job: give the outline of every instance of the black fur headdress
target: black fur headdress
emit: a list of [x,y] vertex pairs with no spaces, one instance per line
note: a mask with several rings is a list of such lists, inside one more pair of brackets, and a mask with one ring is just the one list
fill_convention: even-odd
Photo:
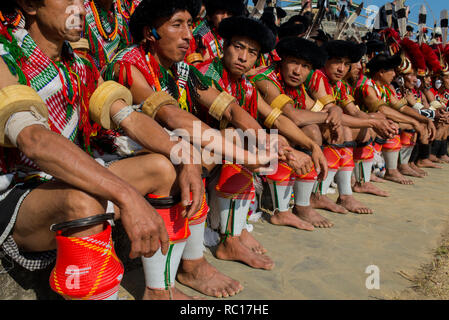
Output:
[[272,51],[275,45],[276,38],[272,31],[265,25],[259,21],[254,19],[241,16],[234,16],[229,18],[224,19],[220,24],[218,30],[219,35],[224,39],[229,40],[234,36],[242,36],[247,37],[256,41],[260,44],[261,48],[261,53],[266,53]]
[[297,58],[302,59],[312,64],[314,69],[318,69],[322,67],[327,59],[327,55],[325,51],[314,42],[303,38],[293,37],[287,37],[280,40],[276,47],[276,51],[280,57],[284,59],[289,56]]
[[354,42],[350,41],[340,40],[331,40],[323,44],[323,49],[327,52],[328,58],[341,58],[346,57],[353,63],[358,62],[363,56],[366,52],[366,44],[358,44]]

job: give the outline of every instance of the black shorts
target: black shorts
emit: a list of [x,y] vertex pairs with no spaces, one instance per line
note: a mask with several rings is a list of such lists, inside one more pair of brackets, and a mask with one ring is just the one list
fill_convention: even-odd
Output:
[[15,224],[20,207],[28,194],[42,183],[41,181],[33,181],[29,182],[16,184],[13,188],[0,193],[0,246],[3,252],[23,267],[31,271],[42,269],[53,263],[56,257],[56,250],[44,252],[28,253],[21,252],[14,241],[12,235],[12,231]]

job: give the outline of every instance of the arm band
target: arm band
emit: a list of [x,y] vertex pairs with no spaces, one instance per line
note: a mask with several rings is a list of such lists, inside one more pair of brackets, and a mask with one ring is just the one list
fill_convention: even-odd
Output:
[[199,53],[193,53],[188,56],[187,55],[186,62],[189,64],[197,63],[199,62],[203,62],[203,56]]
[[320,100],[317,100],[311,110],[313,112],[317,112],[321,111],[324,107],[324,106]]
[[366,105],[366,106],[369,112],[377,112],[382,105],[383,105],[387,106],[386,102],[385,102],[381,99],[380,99],[373,103],[367,104]]
[[25,111],[31,111],[38,115],[46,121],[48,118],[48,110],[45,103],[33,88],[23,85],[11,85],[0,90],[0,146],[7,147],[16,147],[5,134],[5,130],[6,124],[13,114],[20,112]]
[[398,102],[394,104],[390,104],[390,106],[394,109],[399,111],[403,106],[407,105],[407,100],[404,98],[402,98],[402,99],[398,101]]
[[164,91],[159,91],[154,93],[147,98],[143,104],[142,108],[142,112],[146,114],[154,119],[157,113],[160,109],[162,107],[166,105],[171,105],[178,106],[178,101],[174,99],[171,95]]
[[236,99],[225,91],[222,91],[217,97],[212,104],[209,110],[209,114],[214,118],[220,121],[222,118],[225,111],[231,103],[236,101]]
[[444,106],[439,102],[440,101],[435,100],[431,102],[430,105],[429,109],[434,111]]
[[421,103],[418,102],[413,105],[413,109],[418,110],[418,111],[422,109],[423,107],[424,109],[424,105]]
[[280,94],[272,101],[271,106],[274,109],[278,109],[282,111],[286,104],[290,103],[290,104],[294,105],[294,101],[288,96],[284,94]]
[[271,113],[267,116],[264,122],[264,124],[267,128],[271,129],[274,124],[274,123],[277,119],[282,113],[283,112],[279,109],[272,109]]
[[107,81],[103,83],[95,90],[90,99],[89,106],[89,113],[93,121],[100,125],[106,129],[114,129],[116,128],[113,122],[112,122],[110,110],[113,104],[120,99],[124,100],[127,105],[131,105],[133,100],[132,95],[129,89],[118,83],[114,81]]
[[355,100],[352,96],[347,96],[349,97],[345,100],[343,100],[340,102],[340,106],[343,108],[347,107],[346,106],[352,102],[356,101]]
[[[13,114],[8,120],[5,126],[5,134],[6,136],[14,147],[17,147],[17,138],[21,131],[25,128],[32,125],[41,125],[48,129],[49,127],[47,120],[35,111],[31,110],[32,111],[23,111]],[[31,109],[35,109],[32,106]]]
[[333,95],[328,94],[330,95],[327,95],[317,100],[321,102],[323,106],[326,106],[327,104],[334,103],[336,102],[334,97],[333,96]]

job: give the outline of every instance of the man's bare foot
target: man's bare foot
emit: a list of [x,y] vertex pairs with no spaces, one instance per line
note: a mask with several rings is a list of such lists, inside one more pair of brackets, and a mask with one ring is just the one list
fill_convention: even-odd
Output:
[[270,270],[274,268],[274,263],[268,256],[255,253],[250,249],[244,245],[241,241],[239,236],[229,236],[223,241],[221,241],[217,248],[216,253],[216,258],[223,260],[239,261],[244,263],[254,268],[261,269]]
[[344,214],[348,213],[348,211],[343,207],[335,203],[330,199],[327,196],[316,193],[312,193],[312,195],[310,201],[312,208],[319,209],[323,209],[334,212]]
[[432,154],[430,154],[428,159],[433,162],[438,163],[442,163],[442,159],[441,161],[436,155]]
[[444,163],[449,163],[449,157],[448,155],[444,155],[438,158]]
[[385,180],[393,181],[394,182],[405,185],[412,185],[415,183],[411,180],[406,178],[396,169],[387,169],[387,170],[384,177]]
[[342,205],[344,207],[351,212],[359,214],[372,214],[373,210],[367,207],[360,202],[356,200],[354,196],[352,195],[340,195],[338,199],[337,198],[337,203]]
[[214,267],[208,263],[206,259],[204,257],[194,260],[181,260],[177,275],[177,279],[180,283],[189,287],[205,295],[220,298],[224,298],[236,295],[243,290],[243,286],[237,281],[221,273]]
[[370,182],[374,182],[381,183],[385,182],[384,179],[381,178],[376,175],[377,174],[372,173],[371,176],[370,180],[372,181]]
[[314,227],[321,228],[329,228],[333,226],[334,224],[325,218],[323,217],[310,206],[301,206],[295,205],[294,210],[294,214],[296,215],[303,220],[308,222],[312,224]]
[[153,289],[146,287],[145,290],[142,300],[202,300],[198,297],[192,297],[187,295],[183,293],[179,290],[174,287],[168,290],[162,289]]
[[310,223],[302,219],[290,211],[286,211],[288,212],[276,212],[274,215],[270,216],[270,223],[275,224],[273,225],[289,226],[294,227],[298,229],[310,231],[314,230],[314,226]]
[[410,162],[409,165],[412,169],[421,174],[424,176],[428,176],[428,173],[417,166],[416,165],[414,162]]
[[423,168],[435,168],[442,169],[442,167],[434,163],[428,159],[421,159],[416,162],[416,164],[417,166]]
[[424,175],[419,173],[411,168],[409,165],[410,164],[400,164],[398,168],[401,174],[404,175],[421,178],[425,177],[424,176]]
[[267,252],[267,251],[251,234],[251,233],[247,231],[249,230],[243,229],[241,235],[240,234],[240,239],[245,246],[246,246],[256,253],[261,254],[263,254]]
[[388,192],[385,191],[378,188],[371,183],[369,182],[362,183],[358,182],[352,187],[354,188],[352,188],[354,192],[361,193],[373,194],[374,195],[383,197],[387,197],[389,196]]

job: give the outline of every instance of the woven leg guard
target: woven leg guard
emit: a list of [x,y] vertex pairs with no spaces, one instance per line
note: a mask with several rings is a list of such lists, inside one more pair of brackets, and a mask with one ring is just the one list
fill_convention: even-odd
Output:
[[105,230],[95,235],[84,237],[66,237],[61,235],[62,231],[57,231],[56,239],[57,245],[57,257],[56,264],[50,275],[50,285],[53,290],[67,299],[98,300],[103,300],[110,299],[117,296],[124,269],[114,250],[111,233],[112,230],[110,225],[107,223]]
[[178,200],[172,197],[162,197],[157,195],[149,194],[146,197],[147,201],[155,208],[164,221],[165,226],[171,243],[179,242],[184,241],[189,237],[190,233],[188,219],[182,216],[183,207]]

